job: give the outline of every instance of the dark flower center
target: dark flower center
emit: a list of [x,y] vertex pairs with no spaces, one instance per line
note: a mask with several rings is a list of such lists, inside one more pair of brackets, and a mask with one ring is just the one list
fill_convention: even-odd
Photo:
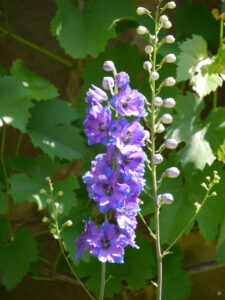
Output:
[[133,158],[129,158],[126,156],[123,157],[123,161],[125,164],[129,164],[132,159]]
[[102,246],[104,249],[108,249],[110,246],[110,241],[108,239],[104,238],[102,239],[101,240]]
[[106,194],[109,196],[111,196],[113,192],[114,188],[109,186],[108,184],[104,184],[103,186],[106,191]]
[[127,108],[129,104],[127,103],[133,98],[129,96],[124,100],[126,101],[122,102],[122,106],[123,108]]
[[101,132],[105,131],[106,127],[104,123],[105,122],[100,122],[99,125],[99,131]]
[[129,131],[128,130],[127,135],[126,137],[122,137],[122,139],[124,143],[124,144],[128,144],[130,141],[131,136],[131,132]]

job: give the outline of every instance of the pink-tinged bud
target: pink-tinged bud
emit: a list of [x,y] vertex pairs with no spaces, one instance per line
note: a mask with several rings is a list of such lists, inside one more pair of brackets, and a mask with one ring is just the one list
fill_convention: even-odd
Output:
[[114,79],[111,77],[104,77],[102,81],[102,85],[103,89],[107,90],[111,90],[114,86]]
[[159,78],[159,73],[155,71],[154,71],[150,73],[150,79],[155,81],[156,80],[160,79]]
[[169,114],[164,114],[161,118],[162,123],[165,124],[171,124],[173,120],[172,116]]
[[163,100],[163,107],[168,108],[173,108],[174,107],[176,103],[174,99],[172,98],[167,98]]
[[145,52],[148,54],[152,54],[154,49],[153,48],[151,45],[147,45],[145,48]]
[[165,56],[163,60],[163,61],[168,63],[172,63],[176,61],[176,56],[173,54],[169,54]]
[[142,7],[138,7],[136,11],[137,14],[139,15],[148,14],[149,12],[146,8]]
[[154,164],[160,164],[163,160],[163,156],[160,154],[157,154],[153,155],[153,160]]
[[155,132],[157,133],[161,133],[165,131],[165,129],[164,125],[160,123],[161,124],[155,125]]
[[140,35],[149,34],[149,32],[147,28],[143,26],[139,26],[137,29],[137,33]]
[[149,61],[145,61],[143,65],[143,68],[149,72],[151,71],[152,67],[152,63]]
[[178,143],[175,139],[171,138],[169,139],[168,139],[164,142],[165,146],[169,149],[176,149],[178,145]]
[[155,97],[153,100],[153,104],[157,107],[161,106],[163,103],[163,101],[161,97]]
[[165,204],[169,204],[173,203],[174,199],[172,195],[173,194],[167,193],[162,194],[158,195],[157,202],[157,204],[162,204],[160,205]]
[[115,68],[115,66],[113,62],[111,61],[105,61],[103,65],[103,69],[106,71],[113,71]]
[[165,43],[171,44],[175,42],[175,39],[173,35],[168,35],[161,41],[163,42],[167,42]]
[[172,24],[169,20],[164,23],[163,24],[163,28],[168,29],[170,29],[172,26]]
[[166,5],[168,9],[172,9],[176,8],[176,3],[173,1],[171,1],[166,4]]
[[174,167],[169,167],[171,168],[168,168],[164,171],[163,176],[170,178],[175,178],[179,176],[180,174],[180,172],[178,168]]

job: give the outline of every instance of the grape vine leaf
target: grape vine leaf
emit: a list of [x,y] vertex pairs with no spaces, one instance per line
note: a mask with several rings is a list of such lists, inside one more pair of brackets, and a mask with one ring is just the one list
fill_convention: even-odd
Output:
[[224,139],[223,143],[222,143],[217,151],[218,160],[224,163],[225,165],[225,141]]
[[193,35],[193,37],[183,42],[180,46],[181,51],[178,57],[177,77],[177,81],[181,81],[189,79],[194,91],[196,91],[200,98],[202,98],[218,88],[218,86],[222,86],[223,79],[217,74],[209,74],[205,68],[212,64],[212,60],[208,57],[207,50],[207,43],[203,38],[199,36]]
[[124,1],[116,0],[112,1],[108,0],[102,0],[94,1],[88,0],[84,2],[84,7],[80,7],[77,0],[68,0],[66,1],[60,0],[57,1],[58,9],[56,14],[51,23],[51,31],[53,35],[57,37],[61,47],[65,48],[65,52],[74,58],[83,58],[88,54],[95,57],[104,49],[108,40],[116,36],[114,25],[118,19],[127,18],[131,19],[136,17],[135,12],[136,8],[133,0],[122,0]]
[[218,246],[221,246],[222,244],[225,240],[225,213],[224,211],[223,222],[221,225],[220,234],[218,240]]
[[20,228],[15,233],[14,240],[9,243],[5,241],[1,240],[0,243],[0,269],[3,273],[1,280],[6,287],[8,291],[12,289],[20,282],[22,278],[28,271],[31,263],[37,260],[37,256],[38,252],[37,247],[36,240],[31,236],[26,228]]
[[[114,293],[118,293],[122,285],[121,279],[125,279],[129,286],[133,289],[139,289],[146,285],[146,280],[151,279],[156,276],[155,246],[147,240],[142,240],[137,237],[137,243],[140,247],[140,249],[136,249],[129,246],[125,248],[124,264],[107,264],[106,273],[106,279],[110,278],[107,283],[105,287],[105,296],[112,297]],[[97,258],[98,257],[91,257],[90,262],[86,263],[82,261],[80,262],[79,267],[77,271],[81,278],[88,277],[86,282],[88,289],[92,291],[97,295],[99,294],[99,281],[101,273],[101,265]]]
[[178,159],[181,163],[183,167],[191,166],[191,165],[198,169],[202,170],[205,166],[207,164],[211,165],[215,158],[209,143],[205,136],[207,131],[207,127],[204,127],[200,118],[200,114],[204,107],[204,103],[193,93],[187,92],[186,96],[181,95],[177,97],[176,108],[177,113],[178,114],[174,115],[174,120],[168,130],[166,137],[175,138],[179,142],[185,142],[185,146],[178,152]]
[[223,45],[219,50],[217,54],[215,56],[211,65],[210,64],[207,71],[210,73],[218,74],[220,73],[225,74],[225,45]]
[[169,255],[165,256],[164,260],[163,269],[163,290],[162,295],[163,295],[162,299],[165,300],[175,300],[186,299],[190,294],[192,282],[189,278],[188,273],[181,268],[181,260],[183,259],[183,255],[181,250],[180,248],[176,246],[177,247],[173,247],[173,253]]
[[[220,29],[219,24],[213,17],[210,10],[205,6],[201,3],[188,3],[187,5],[177,6],[174,12],[176,20],[177,30],[177,39],[184,39],[193,35],[193,34],[201,36],[206,40],[210,48],[218,44],[218,38]],[[218,35],[214,33],[218,33]]]
[[5,214],[8,208],[8,203],[7,194],[3,192],[0,192],[0,214]]
[[47,80],[40,76],[38,76],[33,72],[31,70],[27,69],[24,68],[23,61],[20,59],[16,59],[13,63],[11,68],[10,71],[12,75],[25,91],[27,91],[28,96],[30,99],[39,100],[45,100],[54,98],[58,96],[58,93],[56,87]]
[[[25,133],[25,127],[28,120],[30,116],[29,109],[34,105],[27,96],[26,91],[22,87],[13,77],[9,76],[0,77],[0,117],[5,123],[14,127]],[[2,126],[2,121],[0,120],[1,123],[0,126]]]
[[[34,146],[41,148],[43,152],[49,155],[52,160],[56,157],[69,160],[82,158],[84,150],[83,145],[83,139],[78,128],[71,124],[71,122],[77,119],[78,115],[75,109],[65,102],[60,100],[47,100],[47,101],[36,103],[34,107],[31,110],[31,114],[32,116],[27,126],[27,132],[29,135]],[[45,118],[42,116],[49,116]]]

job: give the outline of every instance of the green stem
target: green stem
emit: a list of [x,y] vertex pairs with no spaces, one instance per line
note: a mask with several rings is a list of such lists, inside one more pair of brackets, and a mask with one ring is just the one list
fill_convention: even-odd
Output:
[[45,281],[52,281],[55,279],[51,277],[46,277],[36,276],[32,276],[32,279],[36,280]]
[[106,263],[102,263],[101,274],[101,278],[100,293],[99,300],[103,300],[104,299],[104,295],[105,281],[106,265]]
[[214,91],[213,100],[213,108],[214,110],[217,106],[218,93],[218,89],[216,89],[215,93]]
[[195,213],[187,224],[177,237],[175,239],[168,247],[163,253],[163,255],[164,257],[167,253],[168,255],[169,250],[173,247],[186,231],[192,223],[196,218],[200,211],[204,205],[206,201],[209,196],[209,193],[211,189],[210,187],[207,191],[207,192],[199,208],[197,209],[196,209]]
[[220,21],[220,47],[222,47],[223,43],[223,37],[224,25],[224,21],[222,18]]
[[5,27],[0,26],[0,31],[5,34],[21,43],[26,45],[42,53],[59,62],[70,68],[73,68],[74,66],[74,64],[62,58],[47,50],[35,44],[30,42],[15,34],[4,28]]
[[48,231],[50,230],[43,230],[45,231],[38,232],[32,235],[34,236],[32,237],[36,237],[35,238],[42,235],[51,233]]
[[52,278],[55,278],[56,277],[57,267],[61,257],[62,253],[60,250],[56,258],[54,263],[53,268]]
[[6,132],[7,126],[3,120],[2,119],[3,124],[2,131],[2,136],[0,153],[1,161],[2,168],[5,182],[6,188],[7,197],[8,201],[8,206],[6,214],[6,218],[9,234],[11,242],[14,238],[10,222],[10,218],[9,203],[9,195],[8,197],[9,189],[8,176],[5,163],[4,154],[5,150],[5,146]]
[[23,137],[23,132],[20,132],[17,143],[16,147],[15,156],[16,157],[18,157],[20,150]]

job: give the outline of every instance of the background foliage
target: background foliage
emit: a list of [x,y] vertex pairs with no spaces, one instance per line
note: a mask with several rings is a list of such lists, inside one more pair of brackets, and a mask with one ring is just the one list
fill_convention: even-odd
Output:
[[[89,0],[85,1],[71,0],[57,0],[54,15],[48,27],[65,54],[61,50],[56,56],[54,47],[51,52],[16,35],[11,29],[9,20],[12,7],[8,11],[6,1],[2,1],[1,27],[2,39],[11,40],[42,53],[44,61],[50,58],[65,66],[65,71],[70,74],[67,86],[57,88],[53,83],[56,74],[53,73],[50,81],[41,76],[37,65],[34,72],[29,64],[30,60],[22,61],[20,53],[4,68],[0,67],[0,112],[1,126],[0,205],[0,281],[9,292],[22,280],[24,275],[29,274],[35,279],[44,279],[40,271],[49,263],[37,237],[47,234],[48,228],[33,230],[25,223],[14,222],[14,211],[22,209],[27,202],[35,203],[35,209],[40,211],[38,218],[47,215],[46,200],[39,192],[42,188],[48,188],[44,177],[51,176],[54,180],[55,193],[63,189],[64,195],[59,200],[64,212],[59,219],[61,223],[69,219],[73,220],[73,226],[64,230],[63,235],[64,244],[79,276],[84,279],[89,289],[98,295],[100,272],[100,266],[96,258],[87,254],[78,262],[74,263],[75,246],[74,241],[83,229],[83,220],[92,215],[97,221],[100,217],[96,211],[95,203],[88,200],[86,188],[79,177],[90,168],[90,163],[97,153],[105,150],[99,146],[87,147],[82,125],[85,114],[85,95],[91,84],[101,86],[101,80],[105,74],[102,68],[104,60],[113,60],[118,70],[129,72],[131,79],[131,86],[138,89],[150,99],[147,79],[142,70],[142,64],[147,58],[143,51],[146,41],[138,38],[134,29],[140,24],[145,24],[151,30],[152,23],[143,17],[136,17],[136,6],[143,3],[129,0]],[[210,8],[202,4],[183,1],[170,16],[175,21],[177,43],[173,45],[163,46],[160,51],[161,56],[171,52],[177,55],[176,67],[167,66],[161,70],[160,79],[172,74],[178,82],[177,87],[163,90],[164,97],[173,96],[176,100],[174,121],[167,131],[166,136],[175,138],[181,143],[177,152],[168,156],[163,165],[158,167],[159,175],[167,166],[176,165],[183,171],[178,179],[166,179],[160,191],[173,193],[175,199],[174,204],[163,208],[160,218],[162,242],[165,248],[185,226],[194,212],[194,202],[201,201],[204,194],[201,184],[207,175],[212,175],[212,170],[217,170],[222,180],[216,187],[217,197],[209,199],[199,215],[194,228],[199,230],[207,242],[216,241],[218,264],[225,264],[225,175],[224,171],[225,157],[225,110],[224,103],[225,57],[225,46],[221,34],[220,24],[225,5],[219,2]],[[121,292],[124,286],[137,290],[150,284],[156,275],[156,267],[154,246],[139,220],[138,239],[139,250],[127,248],[124,265],[111,264],[107,268],[106,296],[110,297]],[[164,267],[164,300],[174,300],[185,299],[191,295],[191,283],[187,270],[182,269],[183,254],[180,246],[174,246],[172,255],[166,257]],[[44,280],[52,280],[57,278],[57,272],[66,269],[62,259],[56,255],[50,263],[52,274]],[[153,224],[151,199],[143,192],[143,214],[148,222]],[[211,8],[218,8],[216,19],[211,12]],[[154,1],[149,1],[150,8],[154,11]],[[60,73],[60,80],[64,81],[64,74]],[[36,34],[42,34],[41,29]]]

